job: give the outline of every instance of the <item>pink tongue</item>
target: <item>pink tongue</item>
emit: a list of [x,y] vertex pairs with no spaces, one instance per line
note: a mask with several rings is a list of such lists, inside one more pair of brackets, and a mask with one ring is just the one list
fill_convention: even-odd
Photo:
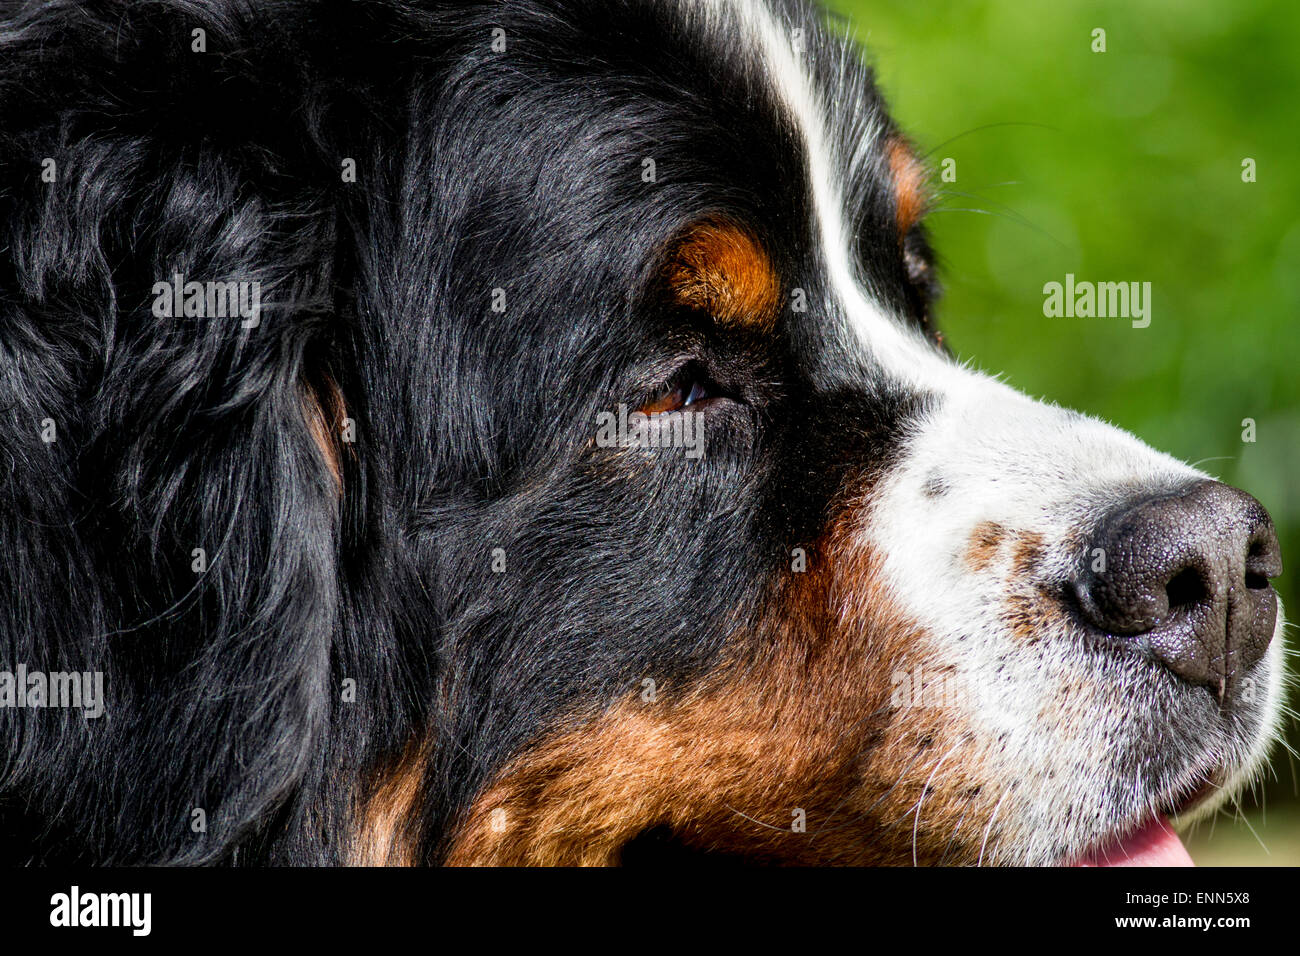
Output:
[[1126,838],[1090,855],[1073,865],[1084,867],[1150,866],[1181,867],[1194,865],[1186,849],[1163,816],[1156,816],[1137,831]]

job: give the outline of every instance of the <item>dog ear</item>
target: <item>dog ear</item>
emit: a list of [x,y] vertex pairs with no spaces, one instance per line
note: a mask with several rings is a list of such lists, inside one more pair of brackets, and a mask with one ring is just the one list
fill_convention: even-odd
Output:
[[0,707],[0,843],[11,853],[134,863],[218,860],[289,799],[314,758],[329,711],[330,649],[337,626],[337,542],[348,401],[332,369],[347,368],[339,304],[347,300],[348,256],[341,248],[340,161],[329,149],[331,117],[285,42],[285,26],[251,21],[251,10],[238,4],[106,4],[103,9],[55,3],[0,25],[0,483],[0,660],[37,672],[82,672],[102,681],[102,718],[51,709]]

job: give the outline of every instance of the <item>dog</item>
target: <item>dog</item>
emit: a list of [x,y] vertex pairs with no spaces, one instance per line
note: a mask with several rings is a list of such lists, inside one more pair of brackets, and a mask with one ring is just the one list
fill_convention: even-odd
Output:
[[508,2],[55,0],[12,7],[0,27],[0,664],[0,857],[15,864],[397,865],[752,864],[1045,865],[1188,862],[1171,822],[1208,814],[1259,773],[1277,729],[1283,675],[1278,540],[1259,502],[1101,422],[1030,398],[953,358],[933,318],[939,279],[924,225],[930,173],[887,109],[856,48],[804,0],[512,0]]

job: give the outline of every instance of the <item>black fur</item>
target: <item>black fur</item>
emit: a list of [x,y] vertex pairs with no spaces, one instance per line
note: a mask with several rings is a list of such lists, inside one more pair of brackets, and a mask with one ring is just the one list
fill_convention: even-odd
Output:
[[[456,817],[496,768],[553,724],[633,692],[648,673],[670,694],[717,659],[729,622],[758,615],[772,573],[796,545],[814,541],[852,463],[878,465],[927,401],[827,355],[813,316],[831,307],[808,257],[809,210],[799,141],[778,114],[760,64],[745,62],[727,37],[686,29],[673,4],[643,0],[530,0],[512,3],[60,2],[11,6],[0,38],[0,667],[104,671],[108,711],[96,721],[75,711],[0,709],[0,857],[9,862],[333,863],[341,860],[358,795],[413,740],[430,739],[424,806],[407,825],[424,861],[438,861]],[[691,221],[719,212],[753,225],[790,286],[806,288],[810,317],[785,316],[780,337],[725,333],[667,303],[656,274],[665,245]],[[640,471],[590,441],[597,412],[651,395],[687,361],[703,368],[726,401],[711,409],[708,454],[697,464],[664,454]],[[922,322],[928,291],[912,288],[894,230],[882,156],[854,182],[864,280]],[[265,309],[256,329],[222,318],[155,318],[150,288],[178,272],[201,279],[260,281]],[[842,50],[794,3],[837,101],[860,122],[889,123],[863,69],[837,70]],[[309,430],[303,399],[338,387],[357,440],[339,443],[341,495]],[[658,182],[642,181],[643,158],[655,158]],[[506,53],[492,51],[492,28],[505,29]],[[191,51],[193,29],[206,31],[206,53]],[[41,182],[44,158],[56,161],[57,181]],[[193,549],[206,550],[207,571],[192,571]],[[494,548],[504,549],[506,573],[492,573]],[[207,813],[206,833],[191,827],[195,807]],[[490,309],[496,288],[505,290],[506,312]]]

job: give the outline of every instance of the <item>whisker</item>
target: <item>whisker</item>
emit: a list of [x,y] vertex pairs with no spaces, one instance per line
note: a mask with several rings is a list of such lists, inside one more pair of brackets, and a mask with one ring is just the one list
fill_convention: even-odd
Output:
[[984,830],[981,845],[980,853],[977,862],[977,867],[981,867],[990,833],[999,811],[1005,800],[1011,791],[1009,787],[999,800],[992,813]]
[[724,803],[724,807],[735,814],[751,822],[768,829],[783,833],[790,832],[786,828],[771,825],[750,816]]
[[1044,129],[1058,133],[1062,132],[1059,128],[1044,124],[1031,122],[1009,121],[1003,121],[994,123],[984,124],[967,130],[941,142],[923,154],[923,158],[928,158],[941,149],[967,136],[992,129],[1007,127],[1023,127]]
[[922,788],[921,793],[916,804],[916,813],[912,836],[912,855],[914,868],[918,866],[918,836],[922,805],[925,797],[929,790],[930,784],[942,764],[966,742],[968,738],[962,738],[951,749],[938,760]]
[[944,852],[940,857],[936,865],[942,867],[957,838],[966,817],[969,811],[964,809],[953,829],[952,834],[945,846]]
[[931,215],[946,212],[967,212],[986,215],[997,218],[1001,218],[1025,227],[1050,240],[1064,250],[1069,250],[1070,246],[1057,237],[1027,220],[1010,215],[1004,212],[984,209],[976,207],[950,207],[940,206],[931,211]]

